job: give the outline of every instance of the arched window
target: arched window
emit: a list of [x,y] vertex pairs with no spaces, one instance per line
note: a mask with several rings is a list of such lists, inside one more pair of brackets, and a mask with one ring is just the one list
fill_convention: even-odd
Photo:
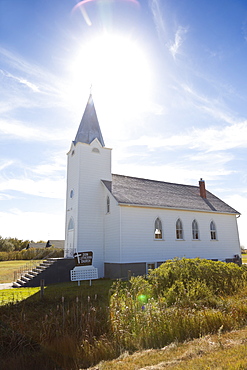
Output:
[[155,239],[162,239],[162,224],[160,219],[158,218],[156,218],[154,228],[155,232],[154,230],[154,235]]
[[193,240],[198,240],[199,238],[199,230],[197,221],[194,219],[192,223],[192,236]]
[[214,221],[211,221],[210,226],[210,228],[211,240],[215,240],[217,239],[216,228]]
[[92,152],[96,153],[100,153],[99,149],[98,148],[94,148],[93,147]]
[[176,238],[179,239],[183,239],[183,228],[182,223],[180,219],[178,219],[176,223]]
[[68,226],[68,230],[73,230],[74,228],[74,222],[73,218],[70,218],[70,220]]
[[110,199],[108,195],[107,198],[106,206],[107,210],[107,213],[110,213]]

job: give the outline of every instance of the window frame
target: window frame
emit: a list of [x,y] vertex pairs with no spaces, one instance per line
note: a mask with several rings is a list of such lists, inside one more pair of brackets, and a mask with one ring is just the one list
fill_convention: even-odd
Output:
[[192,224],[192,240],[199,240],[199,227],[198,223],[196,219],[193,219]]
[[[176,240],[184,240],[184,235],[183,224],[181,220],[181,218],[178,218],[176,222]],[[179,226],[181,227],[178,227]]]
[[161,217],[156,217],[154,224],[154,240],[163,240],[163,233],[162,226],[162,222],[160,218]]
[[210,239],[211,241],[215,241],[219,240],[217,238],[217,230],[215,222],[212,220],[211,219],[210,226]]
[[73,217],[70,217],[68,224],[68,232],[71,231],[75,229],[75,225]]

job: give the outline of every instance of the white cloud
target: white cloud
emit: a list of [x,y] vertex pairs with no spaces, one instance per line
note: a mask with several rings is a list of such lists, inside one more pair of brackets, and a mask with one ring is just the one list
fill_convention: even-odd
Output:
[[13,160],[1,160],[0,163],[0,171],[1,171],[12,165],[14,162]]
[[150,0],[149,3],[153,17],[157,32],[161,40],[165,38],[166,36],[166,32],[165,23],[162,14],[161,8],[161,4],[159,0]]
[[18,239],[39,241],[38,240],[60,239],[64,239],[64,216],[63,212],[52,212],[46,211],[45,213],[41,212],[24,212],[18,209],[12,209],[8,212],[0,212],[1,236],[4,237],[17,237]]
[[14,198],[14,196],[8,195],[10,194],[0,193],[0,200],[10,200]]
[[1,73],[7,77],[12,78],[14,80],[18,81],[19,83],[24,85],[31,89],[34,92],[38,92],[40,91],[38,87],[34,84],[30,82],[23,78],[15,76],[7,72],[5,72],[2,70],[0,70]]
[[[143,163],[134,163],[134,160],[130,163],[113,162],[113,173],[136,177],[151,179],[155,180],[185,184],[197,185],[197,181],[202,177],[202,168],[197,168],[189,166],[185,164],[181,166],[181,163],[163,164],[164,163],[156,164],[157,163],[148,164],[147,162]],[[229,171],[216,165],[213,169],[209,165],[209,168],[203,168],[203,177],[208,180],[212,180],[224,176],[231,174],[231,171]]]
[[8,138],[13,137],[23,140],[27,141],[31,140],[43,142],[41,141],[57,141],[66,139],[67,135],[67,130],[55,129],[40,127],[32,127],[20,121],[12,119],[6,119],[0,119],[0,130],[1,134],[7,135]]
[[48,177],[43,178],[39,179],[34,179],[22,177],[18,178],[9,179],[1,178],[0,187],[0,191],[13,191],[20,192],[26,194],[43,197],[57,199],[65,199],[65,186],[66,186],[64,177],[52,179]]
[[35,166],[36,167],[29,168],[29,170],[36,174],[40,176],[53,176],[53,178],[58,176],[61,172],[64,173],[66,172],[66,160],[65,153],[63,152],[56,152],[58,153],[53,153],[47,158],[48,162],[44,162]]
[[187,28],[180,26],[179,26],[175,34],[175,37],[173,42],[168,44],[168,47],[170,52],[174,59],[176,58],[177,54],[179,54],[181,46],[182,46],[184,39],[185,34],[188,32],[188,28]]
[[235,148],[247,148],[247,143],[246,139],[247,135],[247,121],[242,121],[244,122],[237,123],[223,127],[221,126],[198,129],[192,128],[190,132],[163,138],[161,135],[152,137],[148,136],[143,136],[138,139],[129,141],[128,146],[146,146],[150,151],[159,148],[166,148],[166,150],[175,150],[177,147],[194,149],[207,152],[229,150]]
[[[236,123],[235,117],[230,113],[228,108],[224,105],[223,100],[218,97],[214,99],[210,96],[210,98],[200,93],[186,83],[181,83],[180,86],[185,94],[186,102],[192,104],[192,110],[198,109],[204,117],[205,113],[206,113],[218,121],[222,121],[225,123],[232,124]],[[214,82],[215,86],[218,82]],[[226,89],[224,86],[224,91]]]

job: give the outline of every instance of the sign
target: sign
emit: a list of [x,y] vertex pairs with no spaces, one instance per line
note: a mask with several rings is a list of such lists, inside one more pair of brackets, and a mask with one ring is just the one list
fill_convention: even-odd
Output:
[[76,266],[91,266],[92,264],[93,256],[93,252],[91,251],[87,251],[89,252],[80,252],[74,253],[74,257]]

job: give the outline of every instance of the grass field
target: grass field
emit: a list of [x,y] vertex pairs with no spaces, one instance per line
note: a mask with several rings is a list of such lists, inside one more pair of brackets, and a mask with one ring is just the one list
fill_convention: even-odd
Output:
[[247,254],[242,254],[242,261],[243,263],[247,263]]
[[[119,282],[103,279],[93,281],[91,287],[88,281],[81,282],[80,286],[75,282],[54,285],[45,287],[43,298],[39,292],[40,288],[28,288],[8,289],[0,291],[0,364],[6,370],[23,370],[35,368],[36,370],[65,369],[77,370],[86,369],[94,365],[94,370],[158,370],[162,368],[182,370],[211,369],[247,369],[247,327],[247,286],[244,282],[247,276],[246,266],[240,268],[235,265],[215,262],[184,259],[180,261],[171,261],[161,268],[149,276],[149,281],[159,292],[158,300],[143,277],[132,278],[129,282]],[[176,282],[175,288],[170,288],[162,295],[164,287],[173,280]],[[204,276],[214,285],[210,288],[203,283]],[[7,262],[5,268],[9,269],[11,262]],[[179,300],[172,301],[174,297],[179,297]],[[188,282],[187,287],[180,284]],[[176,276],[183,270],[183,275]],[[219,275],[212,278],[214,273]],[[169,269],[169,276],[165,273]],[[192,285],[192,276],[195,281]]]
[[22,288],[10,289],[6,289],[0,290],[0,306],[8,304],[16,303],[24,300],[33,295],[37,293],[40,289],[39,287],[35,287],[33,288]]
[[25,269],[29,269],[34,267],[34,265],[37,265],[42,261],[38,260],[32,261],[18,260],[14,260],[12,261],[0,261],[0,283],[10,283],[14,281],[14,275],[15,271],[17,271]]

